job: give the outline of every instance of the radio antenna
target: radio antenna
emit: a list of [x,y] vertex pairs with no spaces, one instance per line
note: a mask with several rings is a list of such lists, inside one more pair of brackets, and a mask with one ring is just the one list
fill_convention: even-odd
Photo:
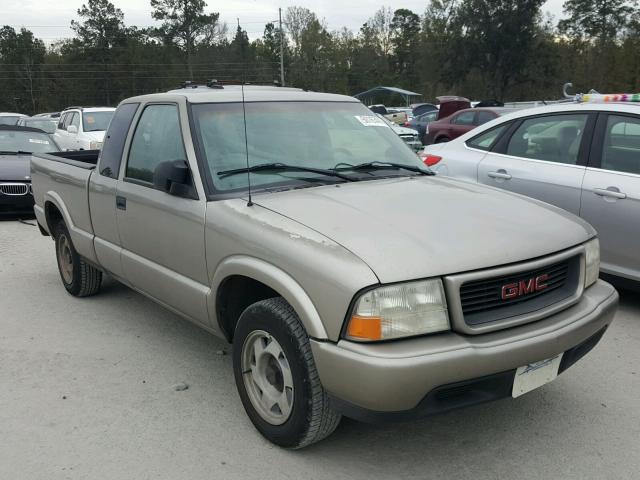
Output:
[[253,205],[252,199],[251,186],[250,166],[248,148],[247,129],[246,110],[245,106],[244,85],[244,81],[241,85],[242,100],[243,116],[244,129],[245,139],[245,143],[246,163],[247,167],[248,189],[248,201],[247,206],[249,207]]

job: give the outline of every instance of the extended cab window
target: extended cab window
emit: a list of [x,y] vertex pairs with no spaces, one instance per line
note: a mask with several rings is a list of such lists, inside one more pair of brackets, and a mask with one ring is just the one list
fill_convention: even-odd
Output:
[[489,150],[496,140],[505,129],[508,124],[502,124],[478,135],[474,137],[466,142],[468,146],[474,148],[482,150]]
[[605,132],[601,164],[601,168],[609,170],[629,173],[640,174],[640,118],[636,118],[625,116],[613,115],[609,115]]
[[138,103],[122,104],[116,111],[111,122],[105,138],[105,142],[100,155],[99,165],[100,167],[100,174],[112,178],[117,178],[120,168],[121,160],[127,135],[134,117],[139,105]]
[[130,148],[126,172],[126,178],[152,183],[154,171],[158,164],[168,161],[186,160],[186,155],[181,133],[178,110],[177,105],[149,105],[144,110],[138,122]]
[[587,114],[559,114],[541,116],[527,119],[522,122],[509,141],[506,151],[506,155],[549,161],[566,164],[577,164],[580,145],[588,116]]

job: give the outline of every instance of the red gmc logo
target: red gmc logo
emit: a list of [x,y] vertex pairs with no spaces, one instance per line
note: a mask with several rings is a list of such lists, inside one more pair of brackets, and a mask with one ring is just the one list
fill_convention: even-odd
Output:
[[546,289],[549,286],[545,283],[548,279],[548,274],[544,274],[525,280],[521,280],[520,282],[507,284],[502,286],[501,293],[502,300],[506,300],[516,298]]

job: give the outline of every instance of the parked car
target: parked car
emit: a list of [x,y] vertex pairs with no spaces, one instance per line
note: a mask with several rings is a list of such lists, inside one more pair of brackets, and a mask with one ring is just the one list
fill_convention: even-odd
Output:
[[380,114],[375,114],[396,133],[411,149],[417,152],[421,150],[423,146],[418,136],[417,132],[412,129],[400,126],[390,121]]
[[105,133],[115,110],[114,108],[102,107],[70,107],[61,113],[55,136],[55,140],[63,150],[97,150],[101,149]]
[[432,110],[417,116],[405,123],[405,127],[413,129],[418,132],[418,136],[421,143],[425,143],[425,139],[426,129],[427,125],[434,121],[436,121],[439,115],[439,111],[437,110]]
[[493,121],[447,144],[426,147],[423,154],[440,174],[466,179],[529,196],[550,203],[582,217],[597,229],[602,247],[602,272],[638,282],[640,278],[640,160],[640,106],[624,104],[560,104],[552,106],[523,110]]
[[416,104],[411,105],[413,117],[417,117],[426,113],[436,111],[438,110],[438,106],[430,103],[420,103]]
[[60,117],[60,112],[47,112],[45,113],[40,113],[33,116],[36,117],[44,117],[49,118],[56,119]]
[[36,156],[31,163],[38,224],[44,233],[53,235],[62,285],[73,296],[88,296],[99,292],[103,271],[233,344],[233,367],[240,398],[251,421],[266,438],[283,447],[299,448],[326,437],[336,428],[342,415],[369,420],[407,419],[504,397],[517,397],[557,377],[596,345],[615,316],[617,291],[598,278],[598,240],[589,224],[552,206],[495,189],[432,175],[401,140],[354,97],[281,88],[222,86],[207,92],[190,90],[128,98],[117,108],[100,158],[95,151]]
[[19,119],[23,117],[26,117],[26,115],[20,114],[18,113],[0,112],[0,125],[17,125]]
[[32,152],[56,152],[60,150],[53,140],[44,132],[38,129],[18,126],[0,125],[0,214],[33,214],[33,208],[34,202],[31,187],[30,161],[32,156]]
[[408,115],[406,111],[392,109],[388,108],[383,105],[373,105],[368,108],[374,113],[382,115],[390,121],[396,124],[403,125],[408,119]]
[[425,128],[424,144],[443,143],[448,142],[464,134],[477,127],[502,115],[513,112],[515,109],[496,107],[494,108],[469,108],[460,110],[449,116],[429,123]]
[[18,121],[17,126],[24,126],[36,128],[43,130],[46,134],[53,134],[56,132],[57,124],[56,120],[44,117],[21,117]]

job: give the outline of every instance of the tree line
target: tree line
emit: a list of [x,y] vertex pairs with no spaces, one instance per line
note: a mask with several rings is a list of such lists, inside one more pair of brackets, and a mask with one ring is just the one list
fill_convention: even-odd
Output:
[[277,23],[265,23],[262,37],[252,40],[240,23],[234,31],[221,21],[218,13],[207,13],[206,0],[150,0],[151,18],[157,22],[153,27],[126,26],[123,12],[108,0],[88,0],[77,10],[77,19],[70,21],[74,36],[47,46],[29,30],[5,26],[0,29],[0,111],[38,112],[59,110],[69,105],[113,105],[130,96],[167,90],[187,80],[203,82],[215,79],[220,81],[269,82],[280,79],[280,48],[283,39],[285,84],[312,90],[352,95],[378,85],[398,86],[421,93],[427,101],[439,95],[454,94],[476,99],[521,100],[559,98],[562,84],[571,80],[579,91],[594,89],[603,92],[640,92],[640,11],[635,0],[565,0],[563,20],[557,21],[542,12],[543,0],[431,0],[420,14],[407,9],[380,8],[355,32],[345,28],[331,31],[324,20],[305,7],[290,7],[284,11],[282,33]]

